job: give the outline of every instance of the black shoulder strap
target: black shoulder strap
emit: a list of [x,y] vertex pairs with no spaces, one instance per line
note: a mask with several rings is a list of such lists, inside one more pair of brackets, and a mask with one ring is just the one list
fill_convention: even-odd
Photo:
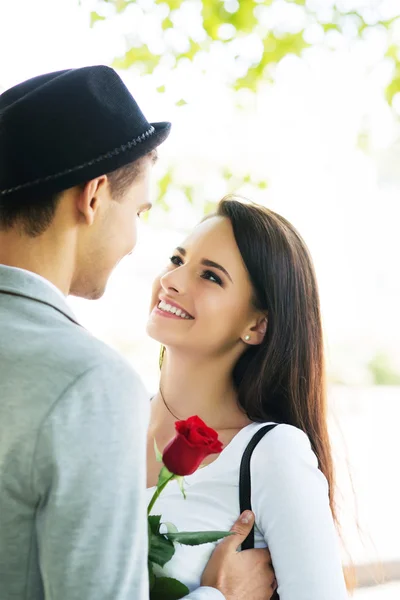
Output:
[[[259,441],[270,431],[275,428],[278,424],[271,424],[260,428],[251,439],[243,454],[240,467],[239,484],[239,490],[240,510],[241,514],[245,510],[251,510],[251,478],[250,463],[252,454]],[[254,548],[254,525],[252,530],[241,546],[242,550]]]

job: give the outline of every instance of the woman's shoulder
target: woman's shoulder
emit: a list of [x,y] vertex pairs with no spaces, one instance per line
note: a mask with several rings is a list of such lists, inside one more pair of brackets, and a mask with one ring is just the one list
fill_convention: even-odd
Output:
[[251,460],[251,477],[255,495],[263,499],[265,489],[269,489],[268,494],[271,499],[298,493],[300,487],[311,493],[319,491],[326,497],[328,487],[327,480],[318,467],[318,460],[312,448],[308,436],[299,428],[285,424],[279,424],[273,430],[268,432],[260,441],[254,451]]
[[[294,426],[287,424],[277,424],[274,428],[266,433],[259,442],[256,447],[253,454],[252,463],[266,469],[268,465],[272,466],[297,465],[301,463],[318,468],[318,462],[315,453],[313,452],[309,438],[305,432]],[[257,430],[261,429],[263,425],[257,425],[249,441]]]
[[309,438],[305,432],[297,427],[284,423],[279,423],[270,421],[272,422],[258,423],[253,423],[245,428],[247,432],[246,438],[249,442],[257,432],[265,427],[271,427],[260,440],[258,444],[267,445],[271,451],[280,451],[286,448],[289,449],[300,449],[302,448],[311,450],[311,446]]

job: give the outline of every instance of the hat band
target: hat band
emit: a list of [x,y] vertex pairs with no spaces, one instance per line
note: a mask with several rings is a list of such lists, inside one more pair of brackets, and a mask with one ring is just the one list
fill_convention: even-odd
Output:
[[0,196],[2,196],[37,184],[46,182],[48,181],[90,166],[108,158],[112,158],[136,146],[147,139],[155,132],[155,128],[151,125],[149,129],[139,136],[128,142],[110,151],[82,164],[76,166],[42,178],[7,189],[0,191]]

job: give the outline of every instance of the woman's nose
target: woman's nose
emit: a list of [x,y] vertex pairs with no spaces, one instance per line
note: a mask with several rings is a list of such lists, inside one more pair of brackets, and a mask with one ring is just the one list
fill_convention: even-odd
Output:
[[183,266],[181,266],[172,271],[170,271],[162,276],[160,281],[161,285],[165,292],[174,292],[180,294],[182,294],[186,292],[188,284],[187,278],[187,274]]

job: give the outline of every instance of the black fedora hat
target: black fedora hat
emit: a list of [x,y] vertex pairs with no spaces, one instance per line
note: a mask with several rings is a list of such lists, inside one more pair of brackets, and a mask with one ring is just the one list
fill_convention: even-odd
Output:
[[170,122],[149,123],[119,76],[113,69],[102,65],[60,71],[35,77],[13,87],[0,95],[0,199],[37,198],[44,193],[57,193],[103,174],[111,172],[144,156],[164,141],[170,132]]

